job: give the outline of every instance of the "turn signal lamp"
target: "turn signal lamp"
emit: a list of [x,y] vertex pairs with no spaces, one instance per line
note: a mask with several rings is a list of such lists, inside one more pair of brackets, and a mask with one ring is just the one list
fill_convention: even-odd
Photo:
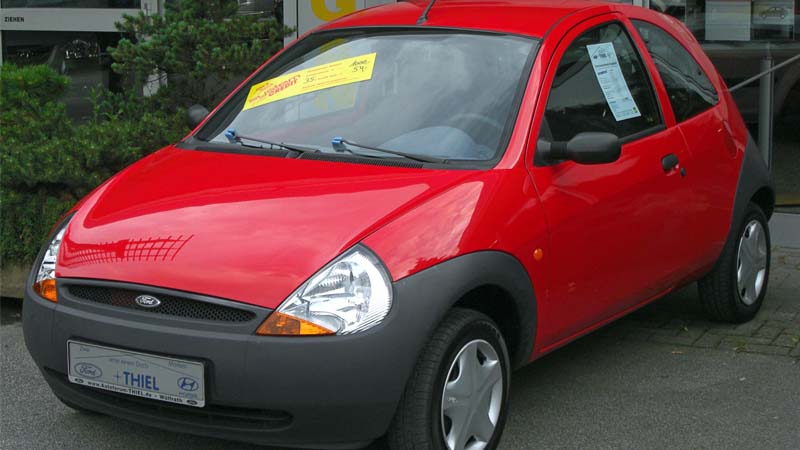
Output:
[[52,239],[45,250],[32,287],[37,294],[48,301],[57,302],[56,281],[55,277],[58,255],[60,247],[69,219],[67,219],[61,224],[59,229]]
[[259,335],[330,335],[335,334],[335,331],[305,320],[284,314],[276,311],[271,314],[259,327],[255,333]]

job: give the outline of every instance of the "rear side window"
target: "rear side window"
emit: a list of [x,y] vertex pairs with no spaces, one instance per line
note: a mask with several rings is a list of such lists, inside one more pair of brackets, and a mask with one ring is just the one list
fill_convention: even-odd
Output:
[[717,93],[710,81],[697,62],[680,43],[659,27],[642,21],[632,21],[645,42],[648,50],[652,57],[665,86],[677,121],[683,121],[709,108],[718,102]]
[[619,23],[611,23],[591,29],[575,39],[560,60],[547,102],[541,137],[552,141],[567,141],[580,132],[608,132],[622,138],[647,130],[662,123],[648,74],[628,35]]

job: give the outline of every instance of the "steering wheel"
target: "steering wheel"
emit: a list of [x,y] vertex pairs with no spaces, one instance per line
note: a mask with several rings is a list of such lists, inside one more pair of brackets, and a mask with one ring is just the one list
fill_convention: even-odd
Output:
[[476,113],[462,112],[451,117],[445,121],[445,125],[452,125],[457,123],[464,119],[469,121],[480,122],[491,127],[496,129],[498,131],[498,135],[502,134],[504,130],[503,124],[496,120]]

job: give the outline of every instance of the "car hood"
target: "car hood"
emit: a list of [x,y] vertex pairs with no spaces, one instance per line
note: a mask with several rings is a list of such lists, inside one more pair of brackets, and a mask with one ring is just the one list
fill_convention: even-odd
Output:
[[63,241],[57,272],[58,278],[85,278],[121,281],[168,288],[224,298],[275,309],[296,288],[328,262],[378,228],[428,198],[456,184],[474,172],[458,170],[432,170],[191,150],[168,147],[136,163],[114,177],[87,197],[71,220]]

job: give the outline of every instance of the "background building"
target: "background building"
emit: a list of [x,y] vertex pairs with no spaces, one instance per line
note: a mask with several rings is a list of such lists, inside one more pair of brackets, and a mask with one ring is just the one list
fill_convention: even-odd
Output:
[[[65,100],[71,113],[78,118],[89,113],[88,91],[98,83],[114,89],[119,80],[110,69],[110,59],[104,50],[121,38],[114,25],[125,14],[161,14],[166,0],[0,0],[2,60],[22,64],[46,63],[72,79],[72,86]],[[622,0],[628,3],[660,11],[684,22],[699,40],[730,86],[754,76],[764,67],[777,64],[800,53],[800,0]],[[760,82],[751,83],[733,93],[756,139],[769,135],[772,145],[767,155],[776,178],[779,205],[800,207],[800,108],[800,61],[775,72],[772,92],[767,103],[760,101]],[[240,13],[245,14],[272,12],[297,31],[288,42],[317,25],[362,8],[394,1],[390,0],[287,0],[283,2],[272,0],[240,0]],[[772,127],[758,127],[759,112],[764,113],[764,104],[771,105]]]

